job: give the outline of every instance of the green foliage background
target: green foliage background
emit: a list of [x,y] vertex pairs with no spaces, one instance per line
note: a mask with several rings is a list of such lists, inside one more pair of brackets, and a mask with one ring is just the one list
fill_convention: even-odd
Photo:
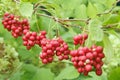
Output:
[[[120,14],[120,5],[117,5],[119,1],[113,0],[20,0],[22,1],[16,0],[0,0],[0,76],[0,80],[119,80],[120,68]],[[53,38],[58,35],[59,35],[67,42],[70,47],[70,49],[75,49],[75,48],[72,43],[72,39],[75,35],[86,32],[89,34],[88,40],[86,42],[85,46],[86,46],[90,47],[93,43],[94,44],[100,45],[104,47],[105,59],[104,58],[103,72],[102,76],[96,76],[95,72],[91,72],[90,71],[89,76],[86,77],[78,73],[77,71],[69,61],[55,62],[46,65],[42,64],[39,58],[39,55],[41,51],[41,49],[39,46],[35,46],[29,51],[22,45],[22,41],[21,37],[17,39],[14,39],[8,31],[4,29],[2,23],[1,24],[2,17],[5,12],[13,13],[13,14],[21,16],[21,18],[25,18],[29,19],[30,24],[31,28],[31,31],[35,31],[38,32],[41,30],[46,30],[48,34],[47,35],[48,38]],[[64,19],[80,19],[77,21],[66,21],[58,22],[51,18],[51,16],[61,20]],[[8,64],[10,64],[13,66],[9,67],[13,69],[7,69],[3,74],[4,69],[8,68]],[[10,60],[14,57],[16,61],[10,63]],[[2,45],[5,45],[4,50]],[[1,51],[5,52],[6,53],[1,53]],[[6,55],[4,56],[1,57],[1,55]]]

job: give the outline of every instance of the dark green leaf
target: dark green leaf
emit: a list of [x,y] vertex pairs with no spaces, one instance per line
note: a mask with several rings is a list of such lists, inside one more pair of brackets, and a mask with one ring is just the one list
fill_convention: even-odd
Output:
[[120,67],[117,68],[112,70],[109,75],[108,78],[108,80],[119,80],[120,78]]

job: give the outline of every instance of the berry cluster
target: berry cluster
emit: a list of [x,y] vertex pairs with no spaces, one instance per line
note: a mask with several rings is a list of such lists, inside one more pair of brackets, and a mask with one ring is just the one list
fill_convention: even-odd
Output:
[[[28,50],[36,44],[40,46],[42,49],[42,54],[41,52],[40,57],[41,59],[43,64],[51,63],[53,60],[55,56],[57,56],[59,60],[68,59],[69,59],[69,53],[71,56],[71,60],[73,63],[73,64],[78,71],[79,73],[83,73],[86,77],[90,71],[95,70],[95,71],[97,75],[101,75],[102,74],[102,70],[101,68],[103,64],[102,59],[103,58],[104,58],[103,48],[100,46],[93,45],[91,48],[85,47],[80,47],[76,50],[72,50],[70,51],[68,46],[66,42],[59,37],[60,38],[51,39],[47,39],[46,36],[46,31],[40,31],[40,33],[38,34],[35,32],[31,32],[29,28],[30,28],[29,24],[27,19],[20,20],[18,16],[14,16],[13,14],[5,13],[3,18],[2,23],[6,29],[12,33],[13,37],[18,38],[16,37],[22,36],[23,42],[23,44]],[[88,38],[88,34],[84,33],[85,34],[80,34],[76,36],[73,38],[74,42],[74,45],[78,45],[78,44],[82,46],[86,42],[84,41]]]
[[42,61],[44,64],[51,63],[53,60],[54,55],[56,54],[57,57],[58,55],[58,59],[61,60],[65,59],[69,59],[69,56],[68,56],[70,52],[69,48],[68,50],[68,45],[60,38],[56,39],[48,40],[50,39],[44,39],[41,41],[42,53],[40,55],[40,59],[41,57]]
[[83,45],[84,44],[86,39],[88,38],[88,34],[87,35],[86,33],[77,35],[73,38],[74,42],[74,45],[79,45],[77,44]]
[[99,75],[103,74],[102,73],[102,69],[101,68],[103,64],[102,59],[103,57],[104,59],[103,48],[100,46],[94,46],[96,45],[92,46],[91,48],[85,47],[81,47],[77,49],[79,50],[74,50],[70,52],[70,54],[72,57],[71,61],[72,61],[74,65],[77,69],[79,73],[83,73],[86,77],[90,71],[93,70],[93,66],[92,68],[93,65],[96,71],[96,74]]
[[13,15],[13,14],[6,13],[5,12],[4,17],[2,21],[3,26],[4,24],[4,28],[5,28],[9,31],[11,31],[11,33],[13,36],[13,37],[17,38],[18,36],[22,36],[23,32],[25,34],[28,30],[29,32],[29,27],[30,29],[29,24],[27,19],[23,19],[21,22],[18,17]]
[[39,35],[38,36],[36,32],[28,32],[22,37],[23,41],[23,45],[26,46],[26,47],[28,50],[32,48],[30,47],[32,47],[36,44],[39,44],[37,45],[41,46],[41,40],[45,38],[46,38],[46,31],[41,31]]

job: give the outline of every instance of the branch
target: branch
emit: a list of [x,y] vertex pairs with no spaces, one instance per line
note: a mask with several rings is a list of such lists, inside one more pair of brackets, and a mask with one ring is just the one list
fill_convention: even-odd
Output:
[[101,28],[106,29],[113,29],[117,31],[120,31],[120,28],[116,27],[116,26],[120,25],[120,23],[115,23],[113,24],[103,25],[103,27]]
[[50,15],[35,13],[39,16],[42,16],[50,18],[59,23],[66,27],[72,26],[75,27],[80,27],[78,28],[83,29],[81,26],[77,25],[73,25],[65,23],[65,22],[78,21],[82,21],[86,23],[87,25],[89,22],[90,18],[86,19],[65,19],[57,18],[53,16],[48,16]]
[[97,16],[101,16],[102,15],[111,13],[116,6],[116,2],[117,4],[120,0],[118,0],[114,3],[113,4],[113,5],[111,9],[109,11],[102,13],[97,14]]
[[102,13],[97,14],[97,16],[100,16],[106,14],[110,14],[108,13],[112,12],[112,10],[116,7],[113,6],[109,11]]

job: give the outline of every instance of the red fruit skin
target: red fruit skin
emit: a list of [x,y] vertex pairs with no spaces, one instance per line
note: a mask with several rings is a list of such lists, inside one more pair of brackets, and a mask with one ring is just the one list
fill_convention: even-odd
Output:
[[93,52],[92,55],[93,53],[94,58],[96,58],[98,54],[97,52]]
[[47,59],[50,64],[53,60],[53,59],[54,58],[50,57]]
[[84,62],[83,61],[79,61],[78,64],[80,67],[84,66]]
[[82,68],[79,68],[77,69],[79,73],[82,73]]
[[86,56],[87,58],[92,60],[93,58],[93,54],[91,52],[87,52],[89,53],[86,53]]
[[85,75],[83,76],[88,76],[88,72],[86,71],[85,70],[83,74]]
[[101,68],[101,64],[96,64],[95,67],[96,69],[100,69]]
[[65,58],[63,59],[67,59],[65,60],[69,59],[69,56],[67,55],[62,56]]
[[70,55],[73,57],[77,56],[78,52],[77,50],[74,50],[70,52]]
[[79,57],[80,56],[81,56],[85,55],[84,51],[80,50],[78,52]]
[[98,57],[94,60],[98,63],[102,62],[100,61],[102,60]]
[[80,39],[79,36],[76,36],[72,39],[76,42],[79,42]]
[[96,69],[96,75],[101,76],[102,74],[102,69],[98,69],[97,71]]
[[86,56],[81,56],[80,55],[79,60],[84,61],[86,60]]
[[88,34],[86,33],[85,34],[84,32],[83,37],[85,41],[88,37]]
[[98,57],[102,58],[101,59],[105,57],[104,53],[100,53],[99,52]]
[[60,55],[59,57],[58,55],[58,58],[60,61],[64,59],[64,57]]
[[43,64],[47,64],[48,63],[47,59],[43,59],[42,62]]
[[85,71],[90,72],[92,70],[92,66],[90,64],[86,64],[88,65],[85,65]]
[[41,35],[46,35],[46,31],[41,31],[41,33],[40,31]]
[[98,53],[102,53],[103,52],[103,48],[101,46],[97,46],[96,50]]

